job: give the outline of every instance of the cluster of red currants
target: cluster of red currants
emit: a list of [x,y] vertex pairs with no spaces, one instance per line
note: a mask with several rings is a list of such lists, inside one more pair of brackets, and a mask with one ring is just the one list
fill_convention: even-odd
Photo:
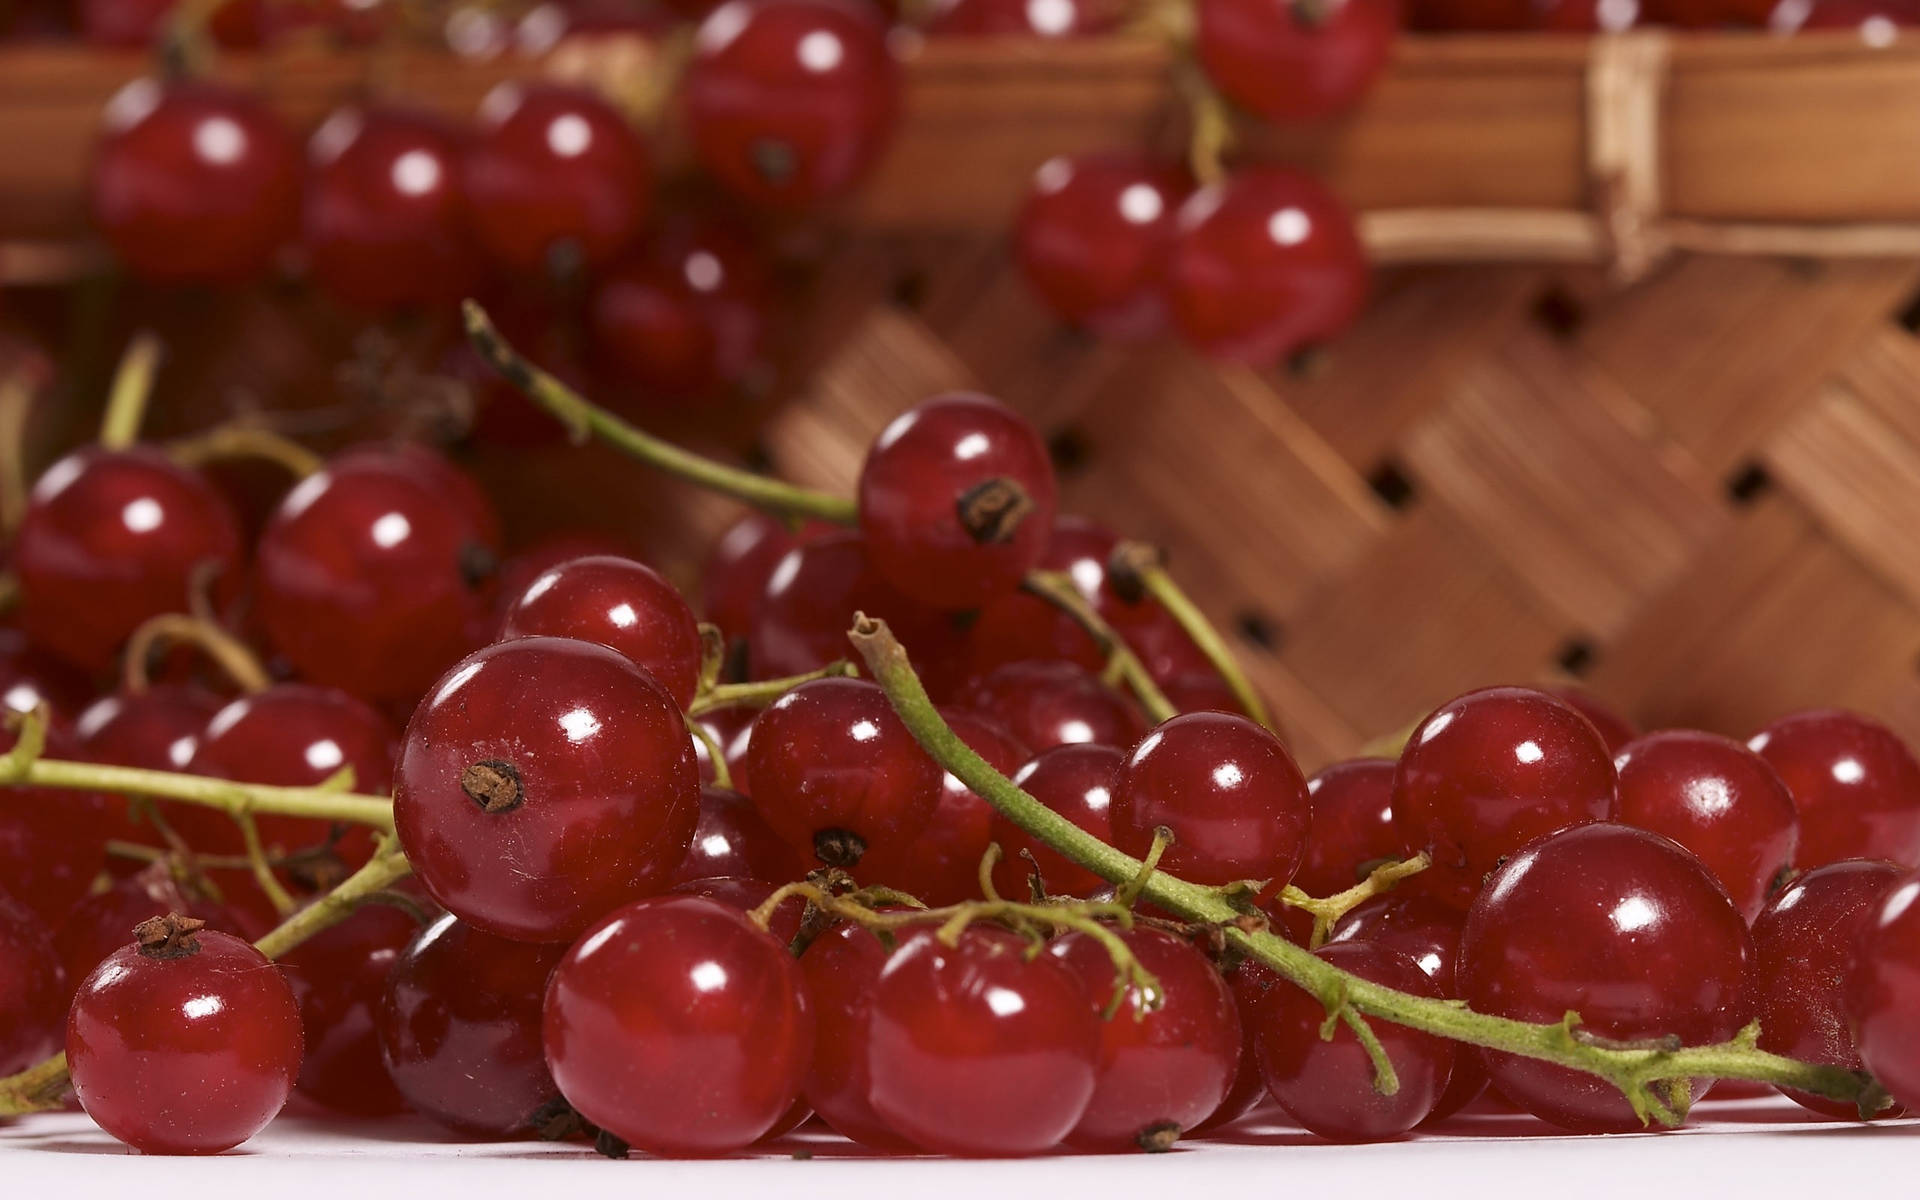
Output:
[[1818,30],[1856,30],[1870,45],[1883,45],[1895,39],[1899,27],[1920,24],[1920,6],[1909,0],[1413,0],[1406,9],[1409,28],[1436,31],[1510,31],[1527,30],[1570,33],[1615,33],[1655,24],[1687,29],[1762,28],[1779,35]]

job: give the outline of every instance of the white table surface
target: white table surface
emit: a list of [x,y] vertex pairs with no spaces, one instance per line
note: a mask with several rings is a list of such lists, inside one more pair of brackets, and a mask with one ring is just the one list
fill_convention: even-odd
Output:
[[1800,1119],[1810,1115],[1783,1101],[1705,1102],[1688,1128],[1677,1132],[1606,1137],[1562,1136],[1526,1117],[1471,1112],[1435,1132],[1389,1144],[1337,1147],[1257,1114],[1217,1141],[1187,1143],[1169,1155],[1086,1156],[1065,1154],[1015,1162],[869,1157],[839,1138],[806,1130],[747,1156],[719,1161],[606,1160],[580,1144],[455,1143],[420,1118],[351,1123],[296,1108],[238,1151],[203,1159],[146,1158],[129,1153],[77,1113],[45,1114],[0,1124],[0,1198],[122,1197],[128,1200],[389,1200],[448,1196],[463,1200],[551,1200],[790,1197],[794,1200],[958,1200],[1339,1200],[1429,1200],[1433,1197],[1684,1200],[1795,1195],[1817,1200],[1912,1196],[1920,1169],[1920,1120],[1847,1125]]

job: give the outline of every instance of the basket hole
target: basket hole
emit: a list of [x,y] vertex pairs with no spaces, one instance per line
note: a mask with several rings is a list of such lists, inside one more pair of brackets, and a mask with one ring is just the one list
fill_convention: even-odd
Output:
[[905,269],[893,278],[889,289],[892,302],[896,306],[911,312],[917,312],[924,306],[929,286],[927,274],[920,269]]
[[776,467],[770,450],[764,442],[757,439],[743,450],[743,464],[748,470],[760,474],[776,474]]
[[1415,498],[1415,490],[1413,484],[1397,462],[1390,458],[1381,461],[1367,478],[1368,485],[1380,500],[1393,510],[1404,510],[1412,504]]
[[1556,657],[1556,663],[1561,670],[1574,677],[1582,677],[1591,669],[1597,649],[1588,638],[1576,636],[1568,639],[1561,647]]
[[1255,610],[1244,610],[1234,616],[1234,625],[1242,638],[1268,652],[1277,651],[1282,637],[1282,629],[1279,623],[1265,614]]
[[1897,313],[1895,319],[1900,326],[1910,334],[1920,335],[1920,290],[1916,290],[1903,304]]
[[1750,505],[1772,488],[1772,480],[1764,465],[1758,462],[1750,462],[1738,469],[1727,481],[1726,490],[1729,500],[1739,506]]
[[1086,470],[1092,456],[1093,445],[1084,432],[1078,428],[1068,427],[1057,432],[1048,439],[1047,446],[1050,458],[1057,473],[1064,476],[1078,474]]
[[1584,323],[1587,315],[1584,305],[1562,286],[1555,284],[1550,286],[1535,299],[1531,312],[1534,321],[1556,338],[1568,339],[1576,335]]

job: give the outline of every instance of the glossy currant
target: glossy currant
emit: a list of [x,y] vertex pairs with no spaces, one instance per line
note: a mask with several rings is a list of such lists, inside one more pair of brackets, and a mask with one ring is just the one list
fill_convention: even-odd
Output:
[[892,1130],[874,1110],[869,1094],[871,1081],[869,1035],[874,990],[890,953],[874,932],[852,921],[834,926],[810,942],[798,960],[816,1016],[814,1052],[802,1086],[807,1103],[836,1133],[874,1149],[889,1152],[913,1151],[915,1144]]
[[1898,880],[1866,915],[1855,943],[1853,960],[1843,984],[1843,1000],[1855,1046],[1866,1069],[1901,1104],[1910,1109],[1920,1108],[1920,987],[1920,903],[1920,876],[1909,874]]
[[1366,758],[1334,763],[1306,780],[1311,815],[1300,862],[1291,882],[1313,897],[1334,895],[1361,882],[1372,865],[1407,858],[1406,840],[1393,820],[1392,795],[1395,763],[1390,759]]
[[1362,98],[1385,67],[1399,24],[1399,10],[1393,0],[1198,0],[1195,51],[1209,78],[1228,98],[1255,115],[1273,122],[1300,123],[1322,120],[1351,108]]
[[[940,798],[920,835],[903,843],[874,846],[862,859],[856,873],[860,881],[892,886],[936,907],[980,898],[979,866],[990,842],[999,839],[1006,855],[1017,859],[1017,850],[998,832],[999,819],[991,807],[949,772],[943,772]],[[950,728],[975,752],[1001,773],[1012,775],[1032,756],[1000,723],[966,711],[942,713]],[[1010,893],[1015,896],[1025,895],[1024,888]]]
[[1018,740],[1038,752],[1060,745],[1088,742],[1129,747],[1147,731],[1136,706],[1090,672],[1071,663],[1056,660],[1008,663],[971,682],[964,691],[962,705],[1000,720]]
[[673,874],[675,884],[718,876],[737,876],[779,883],[803,877],[808,866],[768,825],[750,799],[736,791],[703,785],[699,797],[699,818],[686,856]]
[[0,891],[0,1077],[13,1074],[54,1053],[58,1047],[70,988],[52,938],[38,915]]
[[1025,278],[1042,300],[1063,320],[1106,337],[1145,337],[1158,333],[1166,324],[1166,307],[1160,284],[1172,238],[1174,215],[1191,187],[1179,171],[1135,157],[1088,156],[1051,159],[1039,168],[1015,224],[1015,255]]
[[1751,738],[1748,746],[1767,761],[1787,787],[1799,815],[1800,835],[1795,864],[1806,869],[1849,858],[1881,858],[1907,865],[1920,864],[1920,762],[1896,733],[1870,718],[1842,709],[1802,711],[1776,720]]
[[560,563],[535,578],[508,607],[499,633],[502,640],[531,636],[568,637],[605,644],[650,672],[684,709],[693,700],[701,662],[701,638],[692,611],[673,585],[645,564],[624,557],[596,556]]
[[[1126,761],[1124,751],[1094,742],[1050,747],[1022,766],[1013,777],[1015,783],[1044,805],[1103,841],[1112,841],[1111,805],[1115,787]],[[1029,876],[1036,870],[1047,895],[1086,896],[1108,885],[1106,880],[1035,838],[997,812],[992,817],[991,836],[1001,847],[1004,856],[994,870],[995,887],[1004,895],[1023,900],[1029,895]]]
[[401,954],[420,931],[419,921],[406,910],[379,902],[364,905],[345,920],[312,936],[279,961],[299,1005],[306,1049],[295,1087],[300,1093],[330,1109],[355,1116],[383,1116],[401,1111],[406,1103],[384,1066],[374,1017],[386,991],[387,978]]

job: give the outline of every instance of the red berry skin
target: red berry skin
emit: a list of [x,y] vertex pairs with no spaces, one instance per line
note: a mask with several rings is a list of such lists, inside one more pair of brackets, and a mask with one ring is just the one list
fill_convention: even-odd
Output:
[[[698,775],[679,709],[668,694],[641,669],[607,647],[568,639],[527,638],[486,647],[459,663],[437,684],[407,725],[396,775],[394,811],[400,839],[422,883],[437,902],[482,931],[526,941],[567,941],[611,908],[664,888],[686,853],[698,819]],[[466,789],[492,798],[493,813]]]
[[[912,894],[931,906],[942,906],[980,898],[979,867],[989,843],[997,838],[995,810],[952,774],[943,772],[940,798],[921,835],[904,843],[873,848],[862,860],[855,874],[864,882],[889,885]],[[954,711],[941,714],[961,740],[1003,775],[1012,775],[1032,755],[999,723],[972,713]],[[1002,841],[1003,853],[1015,854],[1006,841]],[[1015,890],[1013,896],[1025,895],[1025,890]]]
[[[734,790],[743,796],[750,796],[751,790],[747,776],[745,758],[751,742],[752,728],[760,710],[743,706],[730,706],[705,712],[695,722],[711,736],[720,748],[722,758],[730,774]],[[714,784],[715,778],[710,752],[704,742],[696,738],[692,741],[703,787]]]
[[[676,883],[666,894],[703,897],[749,915],[764,905],[782,884],[761,879],[736,876],[717,876]],[[783,946],[790,946],[799,934],[807,906],[804,897],[790,896],[775,908],[770,917],[767,932]]]
[[[107,797],[65,789],[8,787],[0,790],[0,882],[0,886],[38,915],[48,928],[56,927],[70,909],[88,891],[103,865],[105,839],[115,820]],[[71,736],[58,729],[49,729],[44,755],[50,758],[76,758]],[[17,734],[0,732],[0,754],[12,749],[17,741]]]
[[[1881,901],[1898,886],[1903,872],[1891,863],[1851,860],[1822,866],[1800,876],[1770,901],[1753,921],[1754,961],[1752,981],[1760,1048],[1804,1061],[1860,1070],[1864,1068],[1847,1022],[1845,985],[1856,947]],[[1784,1088],[1783,1093],[1811,1111],[1839,1119],[1858,1117],[1858,1106]]]
[[1128,155],[1050,159],[1039,168],[1015,225],[1015,256],[1029,285],[1062,320],[1108,338],[1143,338],[1159,333],[1166,324],[1165,304],[1160,286],[1173,231],[1173,218],[1191,186],[1179,171]]
[[706,619],[731,637],[746,637],[752,624],[754,610],[776,566],[801,540],[780,519],[757,511],[742,517],[717,538],[701,572],[701,607]]
[[485,623],[488,604],[481,584],[498,551],[497,519],[448,487],[455,480],[472,487],[464,475],[427,452],[366,448],[343,453],[289,492],[264,530],[259,543],[256,582],[259,615],[273,649],[310,683],[339,687],[369,701],[410,702],[471,645],[472,631]]
[[381,903],[360,907],[350,918],[313,936],[285,956],[279,963],[299,1004],[306,1050],[295,1086],[302,1094],[334,1111],[356,1116],[385,1116],[402,1111],[406,1103],[385,1068],[375,1027],[375,1013],[385,993],[388,975],[403,950],[421,929],[418,922],[407,911]]
[[1195,51],[1209,78],[1228,98],[1257,116],[1277,123],[1303,123],[1321,120],[1348,110],[1362,98],[1385,67],[1401,21],[1395,0],[1337,0],[1314,8],[1314,19],[1304,17],[1302,7],[1287,0],[1198,0]]
[[[1231,992],[1211,960],[1173,933],[1143,927],[1115,932],[1143,965],[1159,979],[1164,993],[1160,1007],[1148,1009],[1138,988],[1129,986],[1116,1012],[1100,1021],[1101,1055],[1093,1097],[1066,1141],[1077,1147],[1105,1150],[1148,1148],[1153,1134],[1169,1125],[1184,1131],[1195,1128],[1221,1105],[1236,1077],[1242,1046],[1241,1025]],[[1073,931],[1049,944],[1048,953],[1071,968],[1081,980],[1096,1016],[1104,1015],[1116,992],[1116,969],[1107,948],[1088,934]]]
[[486,640],[497,640],[498,624],[504,619],[505,611],[537,578],[552,568],[577,558],[602,555],[629,557],[628,548],[620,539],[591,532],[558,533],[541,539],[528,548],[506,558],[500,565],[493,578],[495,617]]
[[1810,868],[1850,858],[1880,858],[1906,865],[1920,865],[1920,763],[1899,736],[1877,722],[1857,713],[1831,709],[1806,711],[1780,718],[1753,736],[1747,744],[1774,769],[1791,794],[1800,819],[1800,836],[1795,865]]
[[940,801],[943,773],[902,724],[879,686],[865,680],[830,678],[808,682],[784,694],[757,719],[747,754],[755,804],[769,825],[803,859],[811,861],[836,834],[850,834],[862,844],[849,853],[828,849],[825,856],[844,855],[856,863],[867,848],[889,847],[897,851],[924,829]]
[[467,230],[467,207],[461,173],[465,142],[461,130],[435,115],[402,109],[348,109],[330,115],[311,138],[302,220],[302,242],[314,281],[333,298],[358,309],[381,312],[412,306],[446,306],[473,292],[479,276],[478,253]]
[[1168,873],[1213,886],[1241,880],[1267,880],[1276,889],[1291,880],[1303,853],[1310,820],[1310,803],[1305,780],[1285,747],[1271,733],[1246,718],[1214,711],[1177,716],[1156,727],[1130,754],[1114,788],[1111,817],[1115,845],[1130,854],[1145,855],[1159,826],[1175,835],[1160,864]]
[[11,1076],[57,1051],[69,988],[60,958],[40,916],[0,891],[0,1077]]
[[1608,819],[1614,810],[1616,778],[1610,755],[1591,724],[1565,704],[1537,691],[1511,687],[1485,689],[1465,694],[1440,707],[1419,725],[1399,759],[1392,798],[1393,816],[1410,851],[1428,850],[1434,862],[1420,877],[1422,889],[1463,908],[1471,902],[1488,871],[1529,841],[1570,825]]
[[1079,1123],[1094,1093],[1101,1055],[1098,1019],[1077,976],[1066,965],[1045,954],[1030,958],[1027,941],[1007,931],[976,924],[965,929],[955,946],[946,946],[932,929],[908,934],[882,970],[871,1000],[868,1052],[871,1104],[882,1121],[926,1151],[957,1156],[1009,1156],[1041,1153],[1060,1143]]
[[[160,684],[138,693],[118,692],[103,696],[81,711],[73,726],[75,755],[89,762],[161,770],[184,770],[203,729],[221,705],[218,699],[195,688]],[[226,815],[198,806],[163,802],[156,805],[171,827],[191,844],[209,850],[234,829]],[[107,837],[157,846],[162,840],[157,830],[126,797],[110,796]],[[133,875],[140,867],[134,860],[109,856],[106,868],[117,876]],[[118,946],[131,922],[115,928],[112,949]]]
[[280,1111],[291,1093],[303,1054],[300,1014],[291,989],[278,969],[251,945],[227,934],[205,930],[197,934],[198,951],[173,959],[145,957],[136,945],[126,945],[100,964],[78,990],[66,1028],[66,1052],[75,1090],[88,1115],[110,1135],[145,1154],[215,1154],[239,1145],[257,1133]]
[[557,564],[536,578],[508,608],[500,632],[500,640],[531,636],[569,637],[609,646],[652,674],[683,708],[691,703],[696,689],[702,653],[697,623],[689,606],[672,584],[646,565],[623,557],[594,556]]
[[394,959],[375,1019],[383,1060],[390,1078],[412,1108],[442,1125],[468,1136],[505,1139],[534,1132],[531,1119],[536,1110],[559,1095],[544,1058],[541,1036],[542,1007],[550,975],[567,950],[564,945],[515,942],[484,933],[446,913],[427,927]]
[[1359,314],[1368,293],[1368,268],[1364,251],[1347,210],[1312,177],[1289,168],[1267,167],[1241,170],[1225,181],[1197,191],[1180,207],[1167,273],[1168,301],[1175,330],[1205,355],[1264,366],[1341,334]]
[[1398,861],[1408,857],[1405,840],[1394,821],[1391,799],[1396,764],[1391,759],[1355,759],[1328,766],[1305,781],[1312,814],[1300,862],[1291,882],[1313,897],[1334,895],[1363,881],[1371,866],[1386,860]]
[[[1056,746],[1044,751],[1020,768],[1012,781],[1048,808],[1103,841],[1112,841],[1111,807],[1114,788],[1127,758],[1122,751],[1107,745],[1090,743]],[[1024,832],[1019,826],[996,812],[991,820],[992,838],[1001,846],[1002,858],[994,870],[996,888],[1005,896],[1024,900],[1029,895],[1031,873],[1038,870],[1047,895],[1086,896],[1108,885],[1108,881]]]
[[925,31],[932,36],[1030,36],[1046,38],[1085,37],[1113,30],[1122,14],[1117,9],[1094,0],[941,0]]
[[155,863],[104,891],[87,896],[72,907],[53,933],[53,946],[63,965],[67,988],[61,1008],[62,1014],[73,993],[99,963],[126,944],[130,930],[145,920],[175,912],[206,920],[208,927],[250,940],[268,931],[264,927],[256,929],[235,910],[206,901],[190,900],[175,882],[167,865]]
[[1909,874],[1900,879],[1866,914],[1855,942],[1852,962],[1844,981],[1843,1003],[1858,1054],[1865,1067],[1898,1103],[1910,1110],[1920,1108],[1920,906],[1920,875]]
[[912,1152],[915,1144],[892,1130],[876,1113],[869,1098],[871,1079],[868,1044],[874,991],[889,954],[874,933],[852,922],[836,925],[813,940],[798,959],[817,1019],[814,1053],[802,1087],[805,1100],[834,1131],[869,1148],[890,1153]]
[[674,874],[674,884],[720,876],[735,876],[781,883],[802,878],[809,868],[769,826],[749,798],[736,791],[703,785],[699,795],[699,818],[688,851]]
[[[1407,1132],[1427,1119],[1447,1087],[1456,1053],[1451,1042],[1382,1020],[1371,1023],[1399,1079],[1399,1091],[1388,1097],[1375,1091],[1373,1064],[1351,1028],[1343,1024],[1329,1041],[1320,1036],[1328,1011],[1315,996],[1285,981],[1269,989],[1254,1013],[1256,1054],[1271,1097],[1307,1129],[1330,1140],[1356,1142],[1385,1140]],[[1441,993],[1431,978],[1406,955],[1373,943],[1350,942],[1325,946],[1315,952],[1320,958],[1363,979],[1415,995],[1438,999]]]
[[296,235],[299,220],[301,165],[297,144],[278,119],[254,98],[225,88],[200,82],[162,84],[144,77],[125,86],[108,102],[91,169],[90,194],[94,222],[116,255],[136,276],[157,283],[241,284],[266,272],[276,251]]
[[94,694],[93,684],[85,672],[36,648],[18,629],[0,629],[0,707],[15,712],[31,712],[44,707],[50,724],[64,727],[76,721],[83,710],[89,707]]
[[139,48],[149,47],[177,0],[80,0],[73,8],[81,36],[89,46]]
[[586,88],[511,82],[498,85],[480,104],[477,134],[466,155],[463,177],[474,233],[485,253],[507,270],[530,275],[560,265],[592,267],[608,262],[628,244],[644,220],[653,172],[646,146],[617,110]]
[[546,1058],[563,1095],[586,1119],[639,1149],[661,1156],[700,1156],[730,1153],[751,1144],[772,1129],[794,1102],[812,1052],[813,1019],[801,969],[785,948],[739,913],[715,901],[688,895],[641,900],[607,915],[579,940],[555,969],[545,1002],[544,1035]]
[[1606,744],[1610,753],[1616,755],[1628,744],[1640,736],[1640,732],[1634,724],[1585,689],[1570,685],[1548,685],[1539,689],[1569,705],[1591,722]]
[[[1029,421],[997,401],[979,394],[958,392],[935,396],[896,418],[880,433],[868,451],[858,482],[860,525],[872,563],[883,578],[911,598],[936,609],[969,610],[1014,590],[1047,549],[1056,507],[1056,483],[1045,445]],[[1005,489],[1013,487],[1029,506],[1007,515]]]
[[1131,702],[1084,669],[1062,661],[1026,661],[1000,666],[966,686],[964,706],[1002,721],[1018,740],[1039,752],[1061,745],[1089,742],[1128,747],[1146,733],[1145,722]]
[[1765,905],[1770,887],[1793,858],[1799,826],[1791,796],[1768,764],[1737,741],[1694,730],[1652,732],[1617,753],[1618,791],[1617,820],[1672,838],[1698,857],[1727,888],[1744,920],[1751,922]]
[[243,552],[239,525],[230,507],[211,483],[150,446],[111,451],[89,446],[55,462],[36,481],[12,551],[11,566],[20,578],[20,625],[32,643],[87,671],[99,673],[111,668],[125,639],[149,616],[187,611],[198,572],[215,571],[217,604],[235,595]]
[[[1688,1046],[1730,1039],[1752,1016],[1746,981],[1754,951],[1747,928],[1718,880],[1685,849],[1656,834],[1613,823],[1593,823],[1560,831],[1526,846],[1495,873],[1468,913],[1457,970],[1461,995],[1475,1011],[1533,1022],[1558,1022],[1570,1011],[1580,1012],[1583,1027],[1603,1037],[1625,1040],[1672,1035]],[[1577,1132],[1627,1132],[1643,1128],[1618,1089],[1596,1077],[1513,1055],[1482,1052],[1493,1084],[1501,1094],[1541,1119]]]
[[900,103],[901,75],[877,12],[848,0],[732,0],[711,12],[698,28],[681,95],[694,154],[701,166],[730,191],[754,204],[793,210],[847,194],[875,163],[892,130]]
[[649,234],[641,245],[600,277],[588,313],[597,359],[623,379],[656,396],[683,399],[711,395],[743,381],[758,363],[773,290],[756,249],[745,236],[714,220],[679,217]]

